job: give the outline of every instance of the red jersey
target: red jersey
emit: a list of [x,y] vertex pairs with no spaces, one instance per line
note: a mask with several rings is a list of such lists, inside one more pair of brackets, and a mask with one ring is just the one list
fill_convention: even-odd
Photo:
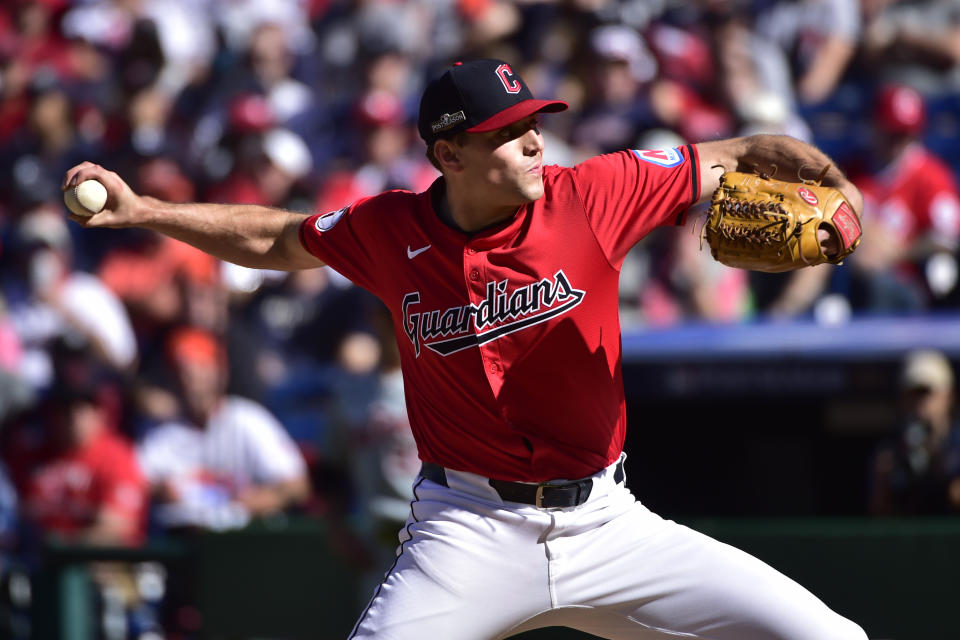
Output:
[[858,177],[853,180],[863,193],[865,204],[864,210],[876,220],[892,231],[907,246],[926,234],[936,234],[937,240],[947,246],[956,247],[960,232],[960,199],[957,186],[950,170],[944,162],[917,143],[907,148],[896,162],[877,174]]
[[84,448],[61,453],[43,453],[40,462],[29,471],[21,490],[27,515],[46,531],[70,536],[92,525],[103,508],[136,523],[131,537],[122,542],[135,545],[143,540],[145,522],[147,489],[131,445],[109,429],[105,429]]
[[301,225],[301,241],[308,251],[381,299],[391,312],[400,353],[409,419],[421,460],[498,479],[532,482],[585,477],[613,463],[622,451],[626,425],[618,303],[619,269],[629,249],[657,225],[684,224],[687,208],[699,198],[699,166],[694,146],[659,151],[625,151],[596,157],[573,168],[544,167],[544,197],[520,207],[511,219],[471,235],[444,225],[434,209],[431,193],[445,187],[442,178],[421,194],[392,190],[337,211],[311,216]]

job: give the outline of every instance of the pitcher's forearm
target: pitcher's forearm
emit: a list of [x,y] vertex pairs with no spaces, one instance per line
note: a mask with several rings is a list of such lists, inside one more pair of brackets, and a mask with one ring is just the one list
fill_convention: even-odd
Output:
[[753,136],[702,144],[708,148],[718,147],[722,150],[719,154],[719,162],[726,171],[736,170],[748,172],[758,170],[777,179],[796,181],[800,178],[815,179],[823,168],[829,164],[830,168],[824,178],[825,183],[842,181],[842,174],[829,157],[817,148],[802,141],[788,136],[768,134],[759,134]]
[[750,171],[753,164],[762,171],[777,171],[775,177],[781,180],[794,181],[800,179],[811,180],[819,178],[822,170],[827,169],[822,178],[822,185],[836,188],[842,193],[860,217],[863,212],[863,201],[861,192],[846,176],[833,160],[819,149],[805,142],[788,136],[758,135],[746,139],[748,148],[746,155],[741,160],[741,170]]
[[292,270],[320,266],[321,262],[304,251],[299,242],[299,226],[306,216],[300,213],[256,205],[191,203],[179,204],[166,202],[143,196],[138,216],[142,222],[138,225],[164,234],[187,243],[220,259],[247,267]]
[[113,228],[140,227],[151,229],[187,243],[220,259],[249,267],[294,270],[316,267],[323,264],[302,246],[299,239],[299,227],[305,216],[294,212],[254,205],[203,204],[198,203],[176,204],[136,194],[119,175],[91,162],[83,162],[66,171],[61,187],[65,192],[88,180],[97,180],[107,191],[107,198],[102,209],[90,215],[71,214],[69,218],[86,228],[109,227]]
[[790,181],[817,179],[824,168],[829,167],[823,178],[823,184],[840,190],[858,214],[862,214],[863,202],[861,193],[846,177],[832,159],[816,147],[797,139],[782,135],[759,134],[753,136],[697,144],[700,157],[702,186],[701,199],[707,199],[718,184],[719,177],[724,171],[763,172],[776,179]]

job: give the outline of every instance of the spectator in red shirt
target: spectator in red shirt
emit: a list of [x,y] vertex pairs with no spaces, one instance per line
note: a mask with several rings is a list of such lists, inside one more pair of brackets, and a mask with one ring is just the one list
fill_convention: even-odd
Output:
[[45,535],[52,535],[71,542],[110,545],[136,545],[143,541],[145,529],[146,483],[141,473],[131,444],[113,429],[99,400],[97,390],[88,382],[61,382],[53,393],[43,414],[51,436],[41,446],[30,449],[25,440],[15,444],[12,458],[15,479],[21,498],[25,518]]
[[873,116],[874,130],[874,164],[850,175],[862,192],[865,202],[864,227],[871,240],[850,261],[856,267],[853,306],[874,310],[902,310],[927,308],[956,289],[957,279],[955,253],[960,243],[960,191],[948,166],[924,146],[920,139],[925,127],[925,106],[921,94],[906,85],[890,85],[880,89],[876,97]]

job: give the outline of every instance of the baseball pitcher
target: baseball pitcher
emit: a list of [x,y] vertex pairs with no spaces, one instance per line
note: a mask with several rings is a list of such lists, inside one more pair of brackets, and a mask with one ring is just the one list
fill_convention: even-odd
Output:
[[717,260],[775,272],[844,258],[859,243],[862,200],[856,188],[815,148],[786,136],[756,136],[656,150],[629,150],[593,158],[571,168],[543,165],[544,140],[537,126],[540,115],[568,108],[563,101],[537,99],[507,62],[486,59],[454,64],[426,87],[417,122],[430,159],[443,175],[425,192],[389,191],[335,211],[307,216],[258,206],[168,203],[137,195],[113,172],[86,162],[66,172],[64,190],[93,178],[109,191],[105,209],[91,216],[71,216],[85,227],[146,227],[187,242],[222,259],[251,267],[296,270],[327,264],[381,298],[391,312],[401,356],[409,418],[422,463],[406,525],[400,532],[396,559],[360,616],[349,638],[494,640],[539,627],[564,626],[615,639],[808,640],[864,640],[864,632],[795,582],[747,554],[652,513],[627,490],[623,447],[627,420],[622,382],[617,288],[620,267],[629,249],[658,225],[685,225],[691,205],[713,196],[705,238]]

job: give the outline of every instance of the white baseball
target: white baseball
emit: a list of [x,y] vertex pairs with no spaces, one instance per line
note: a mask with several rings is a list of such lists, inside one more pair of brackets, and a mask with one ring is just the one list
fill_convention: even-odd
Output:
[[68,208],[75,214],[81,216],[90,216],[102,210],[106,203],[107,197],[107,189],[97,180],[90,179],[82,182],[75,187],[64,192],[64,201]]

